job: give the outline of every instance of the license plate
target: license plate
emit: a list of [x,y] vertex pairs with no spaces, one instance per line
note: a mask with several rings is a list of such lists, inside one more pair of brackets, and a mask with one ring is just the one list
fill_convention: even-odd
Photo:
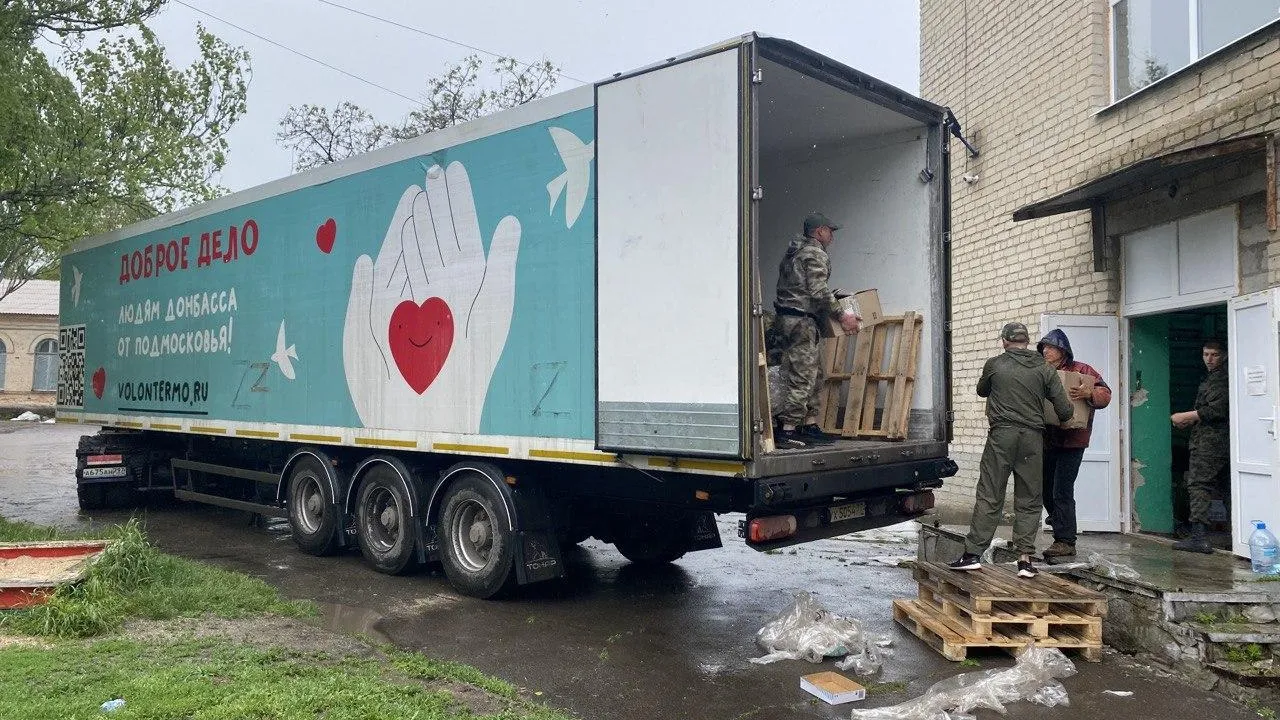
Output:
[[91,467],[85,468],[82,472],[82,478],[98,478],[125,477],[128,473],[128,468],[121,466],[115,467]]
[[834,523],[846,520],[865,517],[866,513],[866,507],[864,501],[831,507],[829,510],[830,522]]

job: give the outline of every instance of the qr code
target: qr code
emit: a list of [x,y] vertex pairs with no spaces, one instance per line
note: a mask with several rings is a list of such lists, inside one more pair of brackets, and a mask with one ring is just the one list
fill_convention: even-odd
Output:
[[59,367],[56,405],[63,407],[84,407],[85,366],[84,360],[85,340],[85,325],[60,327],[59,332]]

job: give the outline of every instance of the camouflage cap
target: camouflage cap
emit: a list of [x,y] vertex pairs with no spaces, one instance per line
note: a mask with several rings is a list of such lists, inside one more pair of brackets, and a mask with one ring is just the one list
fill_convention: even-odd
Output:
[[813,229],[820,227],[828,227],[832,230],[838,230],[839,226],[835,224],[824,214],[815,212],[808,215],[804,220],[804,232],[807,236]]
[[1004,325],[1001,334],[1001,338],[1006,341],[1024,343],[1029,342],[1029,334],[1027,328],[1023,323],[1017,322],[1011,322]]

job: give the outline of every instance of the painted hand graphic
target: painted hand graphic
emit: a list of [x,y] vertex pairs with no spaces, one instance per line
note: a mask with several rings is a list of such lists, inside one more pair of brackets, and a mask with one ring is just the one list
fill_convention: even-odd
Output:
[[468,175],[462,164],[455,161],[445,169],[435,165],[428,170],[424,189],[413,185],[402,195],[375,261],[363,254],[355,263],[343,337],[343,360],[348,387],[362,423],[367,427],[416,429],[477,433],[489,383],[506,341],[513,311],[515,272],[521,229],[518,219],[507,215],[497,225],[486,257]]

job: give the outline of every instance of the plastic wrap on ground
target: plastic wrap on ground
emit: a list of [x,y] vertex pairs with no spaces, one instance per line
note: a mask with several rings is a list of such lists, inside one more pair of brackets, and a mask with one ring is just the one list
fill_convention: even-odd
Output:
[[1132,581],[1137,581],[1140,577],[1138,572],[1130,566],[1108,560],[1100,554],[1095,552],[1090,554],[1088,558],[1088,564],[1094,572],[1111,578]]
[[856,620],[835,615],[813,599],[806,591],[795,594],[793,603],[756,633],[757,644],[767,653],[763,656],[749,659],[752,663],[765,664],[785,659],[803,659],[813,663],[822,662],[825,657],[843,656],[863,648],[865,640],[860,623]]
[[1028,646],[1019,657],[1013,668],[965,673],[935,683],[922,696],[895,706],[852,710],[852,720],[953,720],[972,716],[972,711],[985,708],[1004,714],[1006,704],[1024,700],[1047,706],[1068,705],[1068,695],[1059,680],[1077,673],[1074,665],[1059,649]]
[[980,557],[983,564],[995,564],[994,553],[997,548],[1006,548],[1010,545],[1008,541],[1003,538],[995,537]]

